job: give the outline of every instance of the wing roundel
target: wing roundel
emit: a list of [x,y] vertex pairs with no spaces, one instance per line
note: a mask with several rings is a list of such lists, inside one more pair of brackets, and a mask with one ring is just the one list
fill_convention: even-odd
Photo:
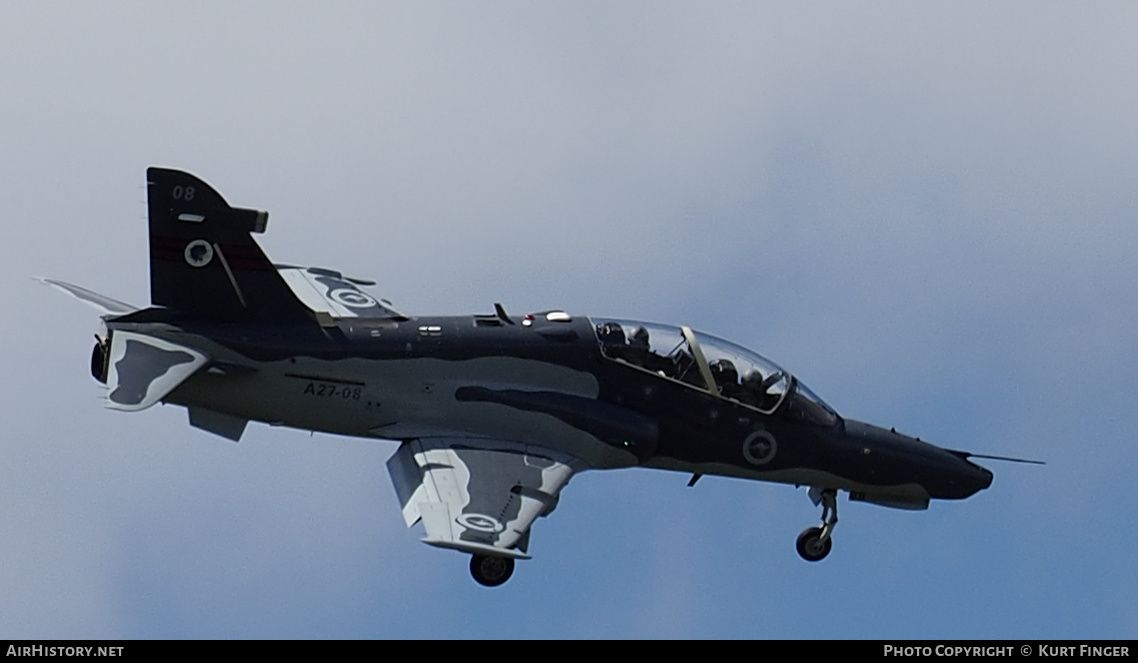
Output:
[[516,443],[472,438],[423,438],[403,443],[387,464],[402,505],[405,521],[409,527],[422,520],[426,533],[423,541],[433,546],[460,550],[476,554],[526,558],[530,526],[539,517],[547,515],[555,508],[561,490],[574,473],[587,468],[581,460],[549,449]]

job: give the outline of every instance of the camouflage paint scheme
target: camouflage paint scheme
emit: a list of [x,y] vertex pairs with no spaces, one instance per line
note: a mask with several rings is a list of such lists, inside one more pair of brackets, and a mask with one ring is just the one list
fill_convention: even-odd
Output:
[[532,522],[554,510],[562,489],[577,471],[642,466],[691,473],[691,484],[706,474],[810,486],[811,499],[823,505],[823,523],[799,536],[799,553],[814,562],[828,554],[836,518],[836,492],[847,491],[851,499],[910,509],[926,509],[930,499],[963,499],[991,485],[992,473],[970,461],[968,453],[943,449],[898,433],[840,417],[794,377],[755,353],[690,328],[575,316],[552,310],[512,318],[499,304],[491,315],[410,317],[358,287],[372,284],[332,270],[271,264],[251,235],[266,230],[267,212],[232,207],[206,183],[181,171],[150,167],[147,173],[150,222],[151,307],[138,309],[74,285],[46,281],[102,311],[100,332],[92,358],[92,375],[108,385],[107,407],[134,412],[161,401],[187,407],[191,425],[237,441],[250,421],[337,434],[401,441],[388,466],[408,526],[423,522],[426,543],[472,554],[471,571],[480,583],[492,586],[509,579],[515,558],[526,558]]

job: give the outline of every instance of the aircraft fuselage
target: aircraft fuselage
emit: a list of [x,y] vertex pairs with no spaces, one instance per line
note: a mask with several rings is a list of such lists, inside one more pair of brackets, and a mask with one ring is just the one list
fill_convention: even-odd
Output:
[[387,465],[408,527],[422,522],[426,544],[471,554],[471,572],[479,583],[495,587],[510,578],[515,560],[527,558],[532,523],[555,510],[562,489],[578,471],[639,466],[691,473],[690,486],[706,474],[808,486],[811,499],[822,506],[822,523],[801,533],[796,546],[802,558],[816,562],[828,555],[837,518],[837,494],[890,507],[924,510],[931,499],[963,499],[991,485],[992,473],[968,460],[973,454],[947,450],[889,430],[843,418],[788,371],[755,352],[688,327],[545,312],[511,318],[500,304],[486,316],[409,317],[356,286],[374,284],[331,269],[272,264],[253,236],[267,230],[268,212],[231,206],[215,189],[191,174],[161,167],[147,170],[151,307],[140,309],[76,285],[44,280],[102,312],[90,370],[107,387],[106,408],[137,413],[162,401],[187,407],[191,425],[236,442],[250,421],[341,435],[400,441]]
[[422,317],[408,320],[352,320],[328,326],[305,324],[216,323],[180,320],[157,308],[111,322],[110,329],[133,330],[196,348],[213,358],[212,369],[200,371],[168,395],[167,402],[248,420],[343,435],[401,440],[428,437],[479,437],[536,444],[574,455],[598,470],[641,465],[701,475],[719,475],[849,491],[895,507],[922,508],[929,498],[961,499],[989,486],[992,473],[954,453],[898,433],[843,418],[827,426],[796,420],[777,410],[770,415],[704,388],[658,374],[602,353],[589,317],[550,322],[537,316],[524,325],[489,316]]

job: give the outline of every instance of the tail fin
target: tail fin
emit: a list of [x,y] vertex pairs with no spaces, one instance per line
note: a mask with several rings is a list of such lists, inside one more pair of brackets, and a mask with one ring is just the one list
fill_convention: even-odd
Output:
[[268,212],[232,207],[212,187],[194,176],[181,171],[152,167],[147,169],[149,217],[151,304],[171,308],[193,316],[217,320],[267,321],[312,320],[312,314],[297,298],[254,240],[250,233],[263,233],[267,224]]

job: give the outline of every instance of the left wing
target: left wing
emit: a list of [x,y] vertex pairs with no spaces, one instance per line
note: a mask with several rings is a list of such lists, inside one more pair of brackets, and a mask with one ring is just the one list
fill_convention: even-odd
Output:
[[480,438],[421,438],[404,442],[386,464],[403,507],[403,514],[408,528],[422,519],[426,532],[424,543],[485,556],[528,558],[529,528],[537,517],[548,515],[556,506],[560,490],[576,472],[586,469],[586,464],[578,458],[542,447]]

